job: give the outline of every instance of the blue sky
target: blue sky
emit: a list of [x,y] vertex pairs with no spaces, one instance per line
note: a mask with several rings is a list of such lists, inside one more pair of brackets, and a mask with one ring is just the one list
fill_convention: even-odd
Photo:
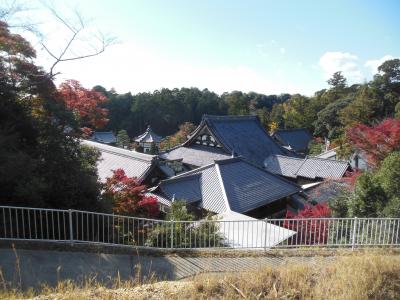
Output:
[[[70,8],[78,7],[84,16],[91,20],[92,26],[117,36],[119,43],[111,47],[102,55],[83,61],[62,64],[58,65],[59,81],[69,78],[79,79],[86,86],[100,84],[108,88],[114,87],[119,92],[134,92],[151,91],[165,87],[191,87],[208,88],[218,93],[235,90],[252,91],[270,94],[286,92],[293,93],[297,92],[309,95],[318,90],[327,86],[326,81],[333,72],[342,70],[350,83],[361,82],[371,79],[376,67],[387,58],[400,57],[400,17],[400,1],[357,1],[237,1],[208,0],[196,1],[159,0],[127,1],[55,1],[54,5],[64,13]],[[53,26],[45,26],[49,35],[48,43],[54,47],[64,44],[57,31],[50,34]],[[43,52],[39,52],[39,61],[46,66],[51,62]],[[34,13],[40,17],[46,15],[39,9]]]

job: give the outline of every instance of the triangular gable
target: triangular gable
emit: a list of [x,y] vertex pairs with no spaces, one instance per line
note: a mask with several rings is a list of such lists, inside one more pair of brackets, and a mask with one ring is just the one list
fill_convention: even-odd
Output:
[[270,154],[287,155],[294,155],[279,145],[276,141],[271,138],[262,126],[257,116],[216,116],[204,115],[201,123],[189,138],[183,145],[186,146],[194,145],[199,141],[198,137],[207,134],[215,140],[215,147],[221,147],[228,154],[234,153],[241,156],[245,159],[262,167],[265,160]]

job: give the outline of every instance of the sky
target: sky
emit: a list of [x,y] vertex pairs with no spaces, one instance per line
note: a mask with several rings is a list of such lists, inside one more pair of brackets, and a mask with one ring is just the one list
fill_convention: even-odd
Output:
[[[101,85],[108,89],[113,88],[119,93],[132,92],[149,92],[163,88],[197,87],[201,89],[207,88],[219,94],[236,90],[247,92],[252,91],[266,94],[297,93],[308,95],[327,87],[326,81],[335,71],[342,71],[349,83],[362,83],[370,80],[380,64],[388,59],[400,57],[400,1],[396,0],[329,0],[325,1],[309,0],[296,1],[214,0],[191,1],[185,0],[113,0],[72,0],[68,1],[54,0],[49,4],[68,20],[73,20],[72,11],[77,8],[88,22],[87,32],[83,32],[86,39],[99,30],[116,37],[118,42],[108,48],[101,55],[83,60],[61,63],[56,67],[58,84],[67,79],[77,79],[86,87]],[[42,6],[43,2],[24,1],[30,8],[30,17],[39,23],[40,30],[44,33],[45,43],[53,52],[59,53],[70,35]],[[53,61],[37,42],[31,39],[38,51],[38,63],[48,69]],[[79,41],[68,55],[85,54]]]

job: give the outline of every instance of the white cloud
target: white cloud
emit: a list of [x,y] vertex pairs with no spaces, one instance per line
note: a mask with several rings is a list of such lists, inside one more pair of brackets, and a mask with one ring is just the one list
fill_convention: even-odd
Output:
[[377,72],[378,74],[378,67],[383,63],[388,60],[393,59],[394,57],[390,55],[386,55],[382,57],[383,58],[372,60],[367,60],[365,64],[365,67],[370,68],[372,74],[375,75]]
[[281,54],[285,54],[286,53],[286,49],[282,47],[280,49]]
[[[299,84],[293,84],[278,71],[272,69],[267,72],[261,73],[245,65],[208,65],[185,62],[180,59],[171,57],[163,53],[144,48],[137,45],[126,43],[127,44],[116,45],[106,50],[102,55],[87,59],[60,64],[56,72],[61,71],[57,78],[57,84],[69,78],[80,80],[85,87],[90,87],[98,84],[108,88],[114,87],[120,93],[129,91],[133,93],[142,92],[149,92],[163,88],[197,87],[201,89],[206,88],[219,94],[235,90],[240,90],[245,92],[252,91],[269,94],[278,94],[283,92],[294,93],[305,92],[304,87]],[[48,65],[47,61],[41,60],[42,65]]]
[[358,65],[358,58],[356,55],[345,52],[327,52],[322,55],[319,61],[319,65],[324,72],[324,78],[331,78],[332,74],[340,70],[346,78],[350,81],[359,81],[362,79],[362,75]]

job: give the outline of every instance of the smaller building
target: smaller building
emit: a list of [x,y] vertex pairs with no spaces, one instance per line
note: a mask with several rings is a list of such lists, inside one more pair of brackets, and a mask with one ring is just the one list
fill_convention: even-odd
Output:
[[265,162],[265,168],[272,173],[294,180],[299,184],[303,184],[330,179],[337,180],[342,178],[345,176],[346,172],[351,170],[351,166],[347,161],[327,159],[312,157],[307,157],[303,159],[277,155],[271,155]]
[[128,177],[135,177],[142,184],[150,186],[157,184],[159,180],[167,178],[169,174],[166,174],[166,166],[161,167],[157,156],[145,154],[113,146],[86,140],[82,140],[80,144],[97,149],[100,153],[100,157],[97,163],[98,174],[100,181],[104,183],[107,179],[113,175],[113,171],[117,169],[123,169]]
[[111,132],[94,132],[91,138],[91,140],[92,140],[96,142],[105,144],[109,144],[111,145],[116,144],[117,140],[117,139],[113,132],[109,131]]
[[303,154],[307,153],[309,144],[312,141],[313,137],[306,128],[300,128],[298,129],[276,130],[272,135],[273,138],[284,147],[290,150],[292,150],[298,153],[303,153]]
[[[349,161],[350,164],[353,169],[366,170],[370,169],[371,167],[368,163],[368,162],[364,153],[360,152],[355,152],[350,156]],[[338,160],[338,157],[337,153],[338,147],[332,149],[322,153],[316,156],[316,157],[321,158]]]
[[137,142],[139,146],[143,148],[143,153],[147,153],[158,152],[158,151],[162,137],[158,135],[152,130],[150,125],[149,125],[144,133],[138,136],[135,140],[135,142]]

